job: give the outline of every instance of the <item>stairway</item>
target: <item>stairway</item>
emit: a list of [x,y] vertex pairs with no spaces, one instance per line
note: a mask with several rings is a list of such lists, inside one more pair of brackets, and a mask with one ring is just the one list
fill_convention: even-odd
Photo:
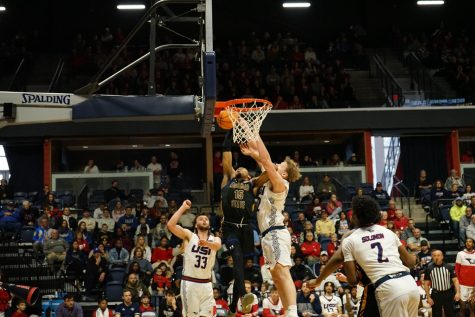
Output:
[[[426,212],[422,207],[422,205],[416,203],[414,198],[410,198],[410,214],[408,207],[407,200],[404,201],[403,209],[404,213],[414,219],[417,228],[421,229],[422,233],[422,236],[429,240],[431,248],[435,248],[443,250],[445,253],[445,261],[448,263],[455,263],[457,253],[461,250],[458,245],[458,240],[454,238],[447,225],[445,224],[441,224],[437,221],[435,221],[430,217],[428,218],[428,222],[426,227]],[[398,207],[400,207],[400,201],[398,198],[397,201]]]
[[381,107],[385,102],[385,98],[378,79],[371,77],[370,71],[362,70],[349,70],[348,72],[351,77],[351,83],[356,97],[359,102],[361,107]]

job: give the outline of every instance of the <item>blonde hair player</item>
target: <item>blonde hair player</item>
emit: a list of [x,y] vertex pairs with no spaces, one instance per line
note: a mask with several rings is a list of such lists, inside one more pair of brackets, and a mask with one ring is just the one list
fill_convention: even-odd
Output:
[[267,173],[269,180],[261,188],[259,192],[259,198],[257,218],[259,227],[262,237],[261,244],[266,263],[270,268],[272,278],[279,292],[285,312],[285,317],[297,317],[296,292],[290,273],[290,268],[292,264],[290,255],[291,243],[291,238],[289,233],[284,224],[283,210],[289,187],[289,182],[295,181],[301,177],[298,167],[294,161],[287,157],[283,162],[274,165],[268,152],[259,135],[256,140],[241,145],[241,151],[244,155],[251,156]]
[[210,234],[210,225],[208,216],[203,214],[196,217],[194,226],[195,232],[183,228],[177,224],[182,214],[192,206],[190,200],[185,200],[182,205],[172,216],[167,225],[168,229],[175,235],[183,240],[184,250],[184,265],[180,289],[180,293],[183,304],[183,316],[192,317],[210,317],[214,316],[214,308],[215,304],[211,279],[212,271],[216,257],[216,251],[221,248],[221,239]]

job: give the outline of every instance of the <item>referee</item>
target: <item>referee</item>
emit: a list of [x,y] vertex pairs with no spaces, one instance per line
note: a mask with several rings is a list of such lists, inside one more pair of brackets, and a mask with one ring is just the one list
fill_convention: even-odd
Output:
[[[424,284],[427,297],[427,301],[432,307],[432,317],[442,317],[442,307],[445,313],[445,317],[451,317],[455,316],[454,305],[454,301],[459,301],[460,297],[460,288],[458,279],[455,274],[454,269],[447,265],[444,261],[444,256],[441,250],[432,250],[432,262],[427,265],[425,273],[425,280]],[[455,288],[455,295],[452,286],[452,282]],[[430,289],[432,286],[432,293],[430,293]]]

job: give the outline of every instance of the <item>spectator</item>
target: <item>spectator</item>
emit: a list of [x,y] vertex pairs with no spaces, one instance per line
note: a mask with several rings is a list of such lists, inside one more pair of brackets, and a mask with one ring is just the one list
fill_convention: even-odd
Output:
[[139,279],[136,273],[130,273],[127,278],[127,280],[124,286],[124,291],[128,290],[129,291],[131,292],[132,296],[132,300],[134,303],[138,303],[141,296],[145,294],[146,295],[150,296],[148,289]]
[[156,156],[152,156],[151,159],[150,163],[147,165],[147,169],[153,172],[154,185],[156,189],[157,188],[158,188],[161,182],[162,165],[159,163]]
[[105,190],[104,193],[104,200],[107,202],[109,202],[113,200],[113,199],[117,199],[124,200],[125,198],[125,196],[122,190],[119,189],[119,183],[117,180],[113,180],[111,183],[111,187],[110,188]]
[[130,170],[132,172],[140,172],[145,171],[146,168],[141,164],[139,160],[136,159],[133,161],[133,165]]
[[14,204],[10,200],[7,204],[7,209],[0,212],[0,232],[12,234],[12,239],[18,239],[22,227],[19,212],[14,210]]
[[77,220],[75,217],[71,216],[71,212],[69,207],[64,207],[62,215],[62,219],[67,221],[69,226],[69,229],[70,227],[72,231],[76,231],[78,224]]
[[305,225],[307,221],[303,212],[298,212],[297,216],[297,220],[294,222],[293,223],[293,229],[296,235],[298,235],[304,231]]
[[299,317],[307,317],[318,316],[322,313],[322,309],[319,298],[307,285],[307,282],[302,284],[301,292],[297,294],[297,308]]
[[462,195],[457,184],[452,184],[450,191],[448,191],[448,198],[450,199],[454,199],[458,197],[461,197]]
[[67,242],[63,239],[59,237],[59,233],[56,229],[52,229],[50,234],[50,238],[45,242],[44,247],[44,252],[46,256],[46,260],[52,272],[55,272],[54,265],[58,263],[62,266],[65,260],[67,249],[68,251],[68,246]]
[[474,197],[475,197],[475,192],[473,192],[472,186],[471,184],[467,184],[465,188],[465,191],[462,196],[463,200],[468,204],[471,202],[471,198]]
[[28,317],[28,316],[25,312],[27,306],[26,305],[26,300],[22,299],[19,299],[16,304],[17,310],[12,313],[10,317]]
[[89,159],[87,164],[84,168],[84,173],[98,173],[100,172],[98,167],[95,163],[93,159]]
[[434,185],[431,191],[431,201],[434,202],[440,199],[444,199],[448,198],[448,193],[443,186],[441,180],[436,180]]
[[329,175],[324,175],[323,180],[322,182],[318,184],[317,189],[317,193],[318,197],[322,200],[326,200],[330,197],[331,193],[337,192],[336,191],[336,189],[334,185],[331,181],[331,179]]
[[457,171],[454,169],[452,169],[450,173],[450,175],[446,180],[444,187],[447,191],[451,190],[453,184],[457,185],[457,187],[465,188],[465,183],[463,179],[459,176]]
[[108,304],[107,299],[102,298],[98,300],[98,308],[94,311],[92,313],[92,317],[113,317],[113,310],[108,308]]
[[274,287],[273,287],[270,292],[270,296],[266,298],[264,298],[262,305],[263,310],[262,313],[262,317],[279,317],[284,316],[284,312],[282,303],[279,296],[278,290]]
[[339,215],[339,220],[336,221],[335,225],[335,229],[338,236],[338,238],[339,238],[349,231],[350,224],[347,218],[347,216],[345,212],[343,211],[341,211]]
[[358,159],[356,153],[352,153],[351,157],[350,158],[347,162],[347,165],[360,165],[361,163]]
[[384,190],[381,182],[376,183],[376,187],[373,191],[371,195],[371,197],[373,197],[379,205],[381,209],[386,209],[388,205],[390,198],[386,190]]
[[429,241],[425,240],[422,240],[420,243],[420,251],[417,255],[419,260],[420,266],[421,269],[425,269],[425,268],[429,262],[430,263],[432,260],[431,253],[429,247]]
[[32,207],[30,201],[26,200],[25,199],[22,203],[22,207],[19,212],[21,224],[24,226],[35,226],[36,221],[39,216],[39,212],[37,208]]
[[[244,281],[245,289],[245,295],[248,294],[252,294],[254,300],[252,304],[252,305],[244,307],[243,308],[242,301],[241,301],[244,296],[240,298],[239,299],[237,305],[236,317],[257,317],[259,308],[258,305],[258,299],[256,295],[252,293],[252,284],[250,281],[246,280]],[[246,315],[250,315],[251,316],[246,316]]]
[[105,209],[107,205],[105,201],[101,201],[97,207],[97,208],[94,209],[93,214],[93,218],[97,220],[102,218],[103,212]]
[[48,219],[45,215],[39,219],[39,225],[35,230],[33,237],[33,248],[35,252],[36,255],[43,253],[44,244],[48,238],[48,233],[49,229],[48,224]]
[[472,215],[471,217],[471,221],[470,225],[467,226],[466,233],[466,238],[470,238],[474,240],[475,240],[475,215]]
[[327,264],[329,259],[328,252],[324,250],[320,252],[320,257],[319,262],[315,263],[312,267],[312,270],[315,276],[317,276],[319,275],[321,271],[321,267]]
[[124,289],[122,293],[122,295],[123,303],[117,305],[114,311],[114,317],[140,317],[139,305],[137,302],[133,302],[132,297],[132,292],[128,289]]
[[109,252],[109,263],[110,261],[112,267],[125,267],[128,262],[129,256],[129,252],[124,248],[123,247],[123,243],[121,239],[117,239],[114,244],[114,246]]
[[166,290],[170,289],[171,285],[171,281],[169,277],[167,276],[167,272],[163,270],[160,266],[157,266],[154,272],[152,279],[152,284],[151,288],[153,293],[159,296],[164,296],[166,291]]
[[145,294],[140,297],[140,303],[139,310],[141,314],[141,317],[154,317],[156,316],[154,308],[151,304],[151,299],[150,295]]
[[465,215],[466,209],[467,208],[464,204],[463,198],[459,197],[458,196],[455,200],[455,204],[451,207],[450,212],[451,223],[453,231],[454,234],[456,238],[459,238],[460,219]]
[[217,310],[217,316],[224,317],[229,311],[229,309],[228,302],[222,298],[221,291],[218,287],[214,287],[213,290],[213,296],[215,301],[215,305]]
[[413,233],[413,237],[410,237],[407,241],[407,246],[409,250],[412,254],[418,254],[421,250],[421,242],[424,241],[428,241],[427,239],[421,236],[421,230],[417,228],[414,228]]
[[324,210],[323,212],[322,210],[322,218],[317,221],[315,227],[315,232],[319,239],[319,242],[322,243],[322,240],[325,239],[329,240],[331,235],[331,234],[335,233],[335,226],[333,222],[329,219],[328,218],[328,212]]
[[290,273],[296,287],[299,288],[301,287],[302,283],[314,278],[314,276],[310,268],[304,264],[302,255],[297,255],[293,258],[295,263],[290,269]]
[[244,269],[244,279],[249,281],[253,284],[257,283],[260,284],[262,283],[262,277],[261,275],[259,266],[254,266],[253,260],[252,258],[248,258],[245,262]]
[[151,262],[154,263],[158,261],[164,261],[170,264],[172,259],[173,259],[172,251],[173,249],[169,246],[169,242],[168,238],[165,236],[160,239],[160,245],[157,247],[153,249],[152,253]]
[[112,217],[114,221],[114,226],[122,216],[125,215],[125,208],[122,203],[121,200],[118,199],[115,204],[112,213]]
[[159,317],[181,317],[182,315],[181,302],[177,300],[175,296],[175,292],[171,289],[167,290],[166,295],[162,300],[162,301],[159,306]]
[[109,209],[106,207],[105,207],[102,213],[102,217],[100,219],[96,219],[97,225],[98,228],[102,228],[105,224],[107,227],[107,231],[111,233],[114,231],[115,223],[116,223],[114,219],[112,218],[111,218]]
[[334,283],[330,282],[325,282],[324,287],[324,293],[320,297],[320,302],[322,306],[322,316],[327,317],[334,316],[335,314],[339,315],[343,313],[341,300],[338,296],[334,296],[335,291],[336,291]]
[[151,263],[146,259],[144,257],[144,249],[141,248],[143,247],[135,247],[134,250],[133,254],[133,258],[130,260],[129,265],[134,262],[138,263],[140,270],[141,275],[145,284],[149,285],[152,277],[152,273],[153,271]]
[[56,316],[61,317],[83,317],[83,311],[81,306],[74,301],[74,297],[72,294],[68,294],[64,296],[64,302],[59,305],[56,311]]
[[409,238],[414,236],[413,232],[415,229],[415,221],[411,218],[409,218],[408,221],[408,225],[405,229],[401,231],[401,238],[406,241],[408,241]]
[[303,183],[300,185],[299,190],[299,194],[300,202],[307,202],[312,201],[312,199],[314,195],[314,188],[310,181],[309,177],[305,176],[303,179]]
[[336,194],[332,193],[330,197],[330,199],[327,204],[326,209],[329,215],[328,217],[329,219],[333,219],[337,217],[338,215],[342,210],[342,204],[337,198]]
[[468,226],[469,226],[471,222],[472,212],[472,207],[468,206],[467,206],[465,210],[465,215],[461,217],[460,222],[460,231],[459,229],[460,236],[460,240],[461,246],[465,243],[466,237],[466,230]]
[[396,202],[392,199],[390,201],[389,199],[387,211],[388,217],[388,221],[394,221],[394,220],[396,217],[396,211],[398,210],[396,206]]
[[138,224],[137,218],[135,216],[132,211],[132,206],[128,205],[127,206],[125,210],[125,215],[119,218],[117,222],[118,226],[122,227],[123,228],[125,224],[125,230],[124,230],[126,235],[134,235]]
[[304,233],[305,237],[305,241],[301,244],[300,249],[302,254],[305,258],[305,260],[308,265],[312,265],[318,261],[320,254],[321,248],[320,244],[316,241],[315,242],[315,237],[312,231],[307,229]]
[[84,252],[86,254],[88,254],[90,250],[90,245],[92,245],[92,241],[90,244],[89,241],[89,234],[85,231],[81,232],[79,229],[75,234],[75,240],[78,242],[80,250]]
[[424,197],[428,196],[432,187],[432,185],[429,181],[427,177],[427,173],[425,170],[421,170],[418,178],[415,196],[419,201],[423,203],[427,202],[427,199],[424,199]]
[[152,238],[152,246],[156,246],[159,244],[162,237],[166,237],[169,239],[171,238],[171,234],[167,227],[167,216],[165,215],[161,215],[159,219],[159,222],[154,229],[151,230]]
[[[386,211],[382,211],[380,212],[381,216],[380,220],[378,224],[382,226],[387,228],[388,222],[388,212]],[[412,232],[411,233],[412,235]]]
[[135,249],[138,248],[142,248],[143,254],[143,258],[146,260],[150,262],[151,260],[151,253],[152,255],[151,249],[148,245],[146,240],[144,236],[142,235],[141,235],[137,237],[136,245],[135,246],[130,253],[131,253],[131,255],[135,254]]
[[[64,262],[66,271],[69,277],[73,279],[74,281],[79,282],[82,278],[84,274],[83,270],[86,266],[87,262],[87,258],[86,254],[79,249],[79,245],[77,241],[73,241],[71,245],[66,254],[66,257]],[[78,285],[79,283],[75,284]]]
[[394,228],[397,230],[402,231],[407,228],[409,223],[409,219],[405,216],[401,210],[397,210],[395,214],[394,224]]
[[89,210],[87,210],[87,209],[83,211],[83,216],[81,220],[79,220],[79,225],[80,227],[81,223],[85,223],[86,225],[86,229],[88,233],[93,233],[96,228],[96,221],[95,219],[91,217]]
[[332,234],[330,238],[331,239],[330,243],[328,243],[327,247],[327,251],[330,259],[335,252],[340,246],[340,242],[339,242],[337,234],[335,233],[336,234]]
[[0,200],[5,200],[9,199],[13,197],[13,195],[8,185],[8,181],[6,179],[2,179],[1,181],[0,179]]
[[93,250],[93,255],[88,258],[86,266],[85,284],[85,295],[89,298],[93,295],[93,291],[98,288],[101,288],[106,279],[106,275],[108,271],[108,264],[106,259],[102,255],[99,247]]
[[349,317],[357,317],[358,315],[359,308],[361,303],[361,297],[358,296],[358,292],[357,286],[353,286],[345,290],[345,294],[343,297],[343,303],[344,313]]

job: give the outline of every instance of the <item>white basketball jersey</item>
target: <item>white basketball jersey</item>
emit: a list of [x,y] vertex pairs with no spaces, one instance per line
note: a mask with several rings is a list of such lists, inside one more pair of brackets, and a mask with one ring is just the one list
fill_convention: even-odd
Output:
[[[194,232],[189,242],[184,251],[184,256],[183,275],[186,276],[199,279],[211,279],[212,273],[211,273],[215,263],[216,256],[216,252],[207,247],[200,246],[198,245],[199,239],[198,235]],[[214,236],[209,236],[207,240],[211,242],[214,241]]]
[[322,314],[325,314],[338,313],[338,309],[339,305],[341,308],[342,304],[342,303],[339,297],[332,295],[333,296],[327,298],[324,294],[320,296],[320,301],[322,309]]
[[[427,296],[425,290],[423,286],[418,286],[418,288],[422,303],[422,307],[426,308],[430,308],[432,306],[428,304],[427,300]],[[432,292],[432,288],[429,289],[430,295]]]
[[346,295],[347,294],[343,295],[343,304],[342,304],[344,312],[350,317],[356,317],[358,313],[359,308],[361,301],[362,300],[358,297],[354,299],[350,295],[350,299],[351,311],[349,312],[346,311]]
[[284,218],[283,213],[285,202],[289,188],[289,183],[284,179],[286,189],[280,193],[274,193],[270,188],[271,184],[270,181],[266,182],[261,188],[259,192],[259,197],[260,201],[258,209],[257,218],[260,232],[262,233],[269,228],[275,226],[284,226]]
[[401,244],[398,237],[391,231],[386,228],[379,225],[374,225],[366,228],[360,228],[354,231],[350,236],[343,240],[342,247],[345,262],[352,261],[356,261],[361,267],[367,275],[373,284],[384,276],[404,271],[410,272],[408,268],[404,266],[400,258],[398,248]]

